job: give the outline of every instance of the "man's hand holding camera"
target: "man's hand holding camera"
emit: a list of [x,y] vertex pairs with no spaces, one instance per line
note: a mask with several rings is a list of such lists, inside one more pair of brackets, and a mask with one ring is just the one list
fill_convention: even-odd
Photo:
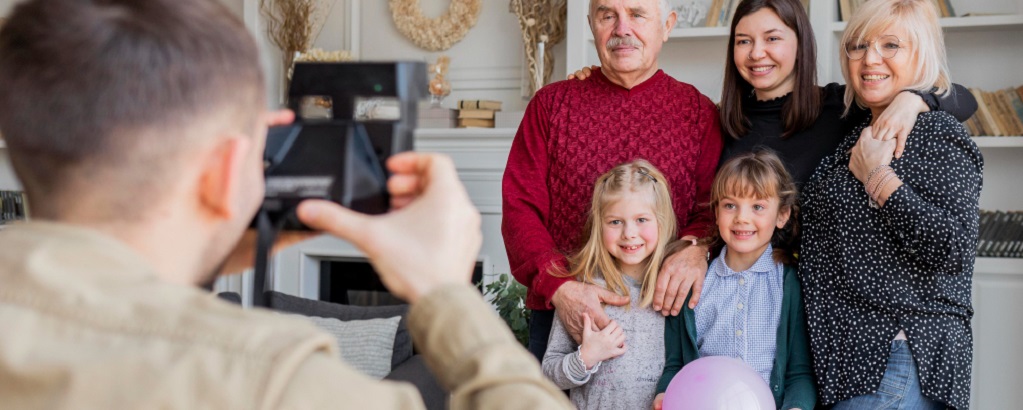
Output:
[[298,211],[299,219],[309,227],[326,232],[351,242],[366,254],[388,289],[397,296],[413,303],[420,297],[443,285],[468,283],[474,262],[482,242],[480,215],[470,201],[467,193],[459,181],[453,164],[447,156],[407,152],[392,156],[386,164],[393,175],[387,183],[395,210],[383,215],[370,216],[347,209],[333,202],[320,200],[307,200],[300,205]]

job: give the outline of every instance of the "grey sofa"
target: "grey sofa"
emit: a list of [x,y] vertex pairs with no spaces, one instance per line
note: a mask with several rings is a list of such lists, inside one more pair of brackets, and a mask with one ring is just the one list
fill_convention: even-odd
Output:
[[[407,326],[408,305],[378,306],[369,307],[346,305],[302,298],[268,290],[265,296],[270,309],[295,314],[337,319],[343,321],[375,319],[401,316],[395,338],[391,361],[391,371],[384,379],[412,383],[419,391],[428,410],[438,410],[447,408],[448,392],[441,387],[421,356],[416,354]],[[240,304],[240,297],[235,293],[220,293],[220,297]],[[338,398],[342,403],[344,398]]]

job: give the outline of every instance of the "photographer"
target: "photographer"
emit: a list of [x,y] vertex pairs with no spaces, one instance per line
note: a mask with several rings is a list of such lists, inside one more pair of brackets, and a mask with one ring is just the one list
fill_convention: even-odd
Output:
[[[413,386],[368,379],[340,361],[332,339],[304,321],[259,310],[244,311],[199,289],[223,270],[251,261],[251,246],[239,241],[263,198],[262,154],[267,126],[291,121],[290,113],[262,114],[265,93],[256,45],[241,23],[216,2],[204,0],[31,0],[16,7],[0,33],[0,126],[15,170],[26,191],[33,221],[0,232],[0,383],[0,408],[422,408],[422,401]],[[330,202],[308,201],[299,208],[300,218],[309,225],[350,241],[367,253],[389,290],[411,302],[409,330],[442,383],[452,390],[452,408],[569,408],[565,396],[544,380],[539,368],[467,282],[481,242],[479,219],[447,158],[410,152],[392,157],[387,165],[394,174],[389,183],[396,211],[375,217],[356,214]]]

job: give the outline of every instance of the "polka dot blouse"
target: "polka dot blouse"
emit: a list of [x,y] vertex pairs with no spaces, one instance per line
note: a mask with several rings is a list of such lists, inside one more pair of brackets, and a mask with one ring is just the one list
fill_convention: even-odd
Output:
[[945,112],[922,113],[907,142],[904,155],[890,164],[903,183],[880,208],[870,207],[864,187],[848,169],[850,149],[869,120],[852,130],[834,153],[824,159],[803,191],[803,235],[800,266],[814,367],[822,402],[828,404],[877,391],[883,376],[893,338],[904,329],[918,369],[923,394],[957,408],[968,408],[972,360],[971,291],[978,227],[979,198],[982,182],[983,157],[960,123]]

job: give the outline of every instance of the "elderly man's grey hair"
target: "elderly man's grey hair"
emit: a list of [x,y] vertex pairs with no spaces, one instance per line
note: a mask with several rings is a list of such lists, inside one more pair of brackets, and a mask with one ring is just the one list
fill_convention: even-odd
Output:
[[661,21],[662,25],[666,24],[668,18],[670,14],[673,10],[671,8],[668,0],[659,0]]
[[[658,0],[660,11],[660,18],[662,25],[666,24],[669,16],[672,11],[668,0]],[[592,11],[593,2],[590,0],[590,10]],[[592,16],[588,16],[588,18],[592,18]]]

